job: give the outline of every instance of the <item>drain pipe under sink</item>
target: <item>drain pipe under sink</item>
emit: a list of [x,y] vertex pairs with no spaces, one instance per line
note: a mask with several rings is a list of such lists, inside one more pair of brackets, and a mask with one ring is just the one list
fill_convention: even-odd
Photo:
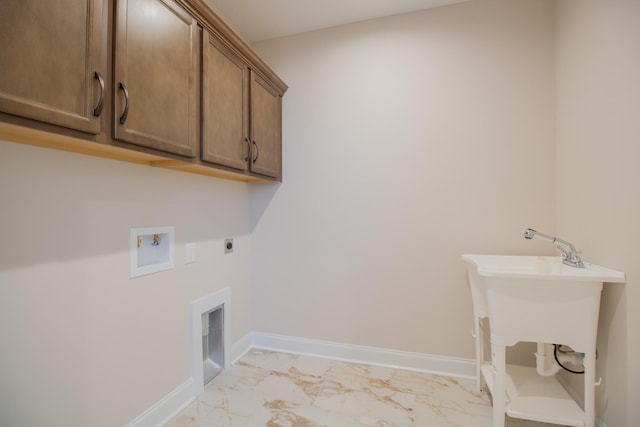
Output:
[[539,375],[547,377],[555,375],[561,368],[555,361],[553,354],[553,344],[542,343],[538,342],[537,345],[537,350],[535,354],[536,358],[536,369]]

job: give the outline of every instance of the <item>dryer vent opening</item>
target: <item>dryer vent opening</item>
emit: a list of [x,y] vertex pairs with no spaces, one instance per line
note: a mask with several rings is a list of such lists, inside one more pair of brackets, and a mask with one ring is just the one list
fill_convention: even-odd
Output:
[[231,296],[228,287],[191,302],[190,311],[192,337],[191,344],[191,358],[192,376],[195,396],[199,395],[210,382],[227,367],[231,360],[230,350]]
[[203,375],[204,385],[206,385],[221,372],[225,364],[224,355],[224,306],[220,306],[202,315],[202,349]]

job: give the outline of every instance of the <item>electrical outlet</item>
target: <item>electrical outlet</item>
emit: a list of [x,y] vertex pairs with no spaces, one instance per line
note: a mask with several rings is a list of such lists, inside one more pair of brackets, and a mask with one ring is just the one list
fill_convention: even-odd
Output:
[[194,263],[195,261],[195,243],[187,243],[185,247],[185,263]]
[[233,238],[228,238],[224,240],[224,253],[227,254],[232,253],[233,251]]

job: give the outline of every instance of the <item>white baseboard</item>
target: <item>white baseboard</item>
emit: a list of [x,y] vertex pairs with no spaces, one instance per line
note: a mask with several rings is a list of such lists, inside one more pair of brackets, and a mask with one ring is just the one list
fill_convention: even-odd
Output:
[[234,364],[245,354],[253,347],[252,339],[253,333],[248,333],[238,341],[234,343],[231,349],[230,356],[231,364]]
[[195,400],[194,380],[190,379],[177,388],[126,425],[125,427],[158,427],[162,426],[175,416],[187,406]]
[[461,378],[475,378],[475,361],[471,359],[466,359],[392,350],[363,346],[308,339],[257,332],[251,332],[250,337],[250,346],[247,350],[252,347],[332,359],[365,364],[383,366],[431,373]]

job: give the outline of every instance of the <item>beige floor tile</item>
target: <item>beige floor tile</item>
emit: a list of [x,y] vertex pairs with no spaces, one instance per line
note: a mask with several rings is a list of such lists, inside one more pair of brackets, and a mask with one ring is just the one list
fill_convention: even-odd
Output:
[[[412,371],[381,367],[254,349],[214,379],[194,402],[164,427],[429,427],[451,426],[470,427],[491,427],[492,409],[487,395],[474,392],[475,381],[458,379]],[[548,425],[539,423],[507,418],[507,427],[543,427]]]

